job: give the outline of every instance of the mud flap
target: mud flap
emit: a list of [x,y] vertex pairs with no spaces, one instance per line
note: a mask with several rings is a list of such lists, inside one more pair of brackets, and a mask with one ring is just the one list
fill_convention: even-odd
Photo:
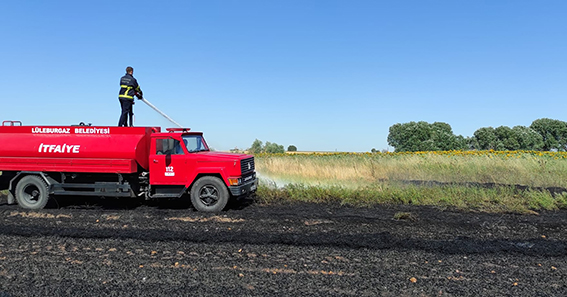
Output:
[[11,205],[16,203],[15,200],[15,199],[12,193],[10,192],[8,192],[7,199],[7,204]]

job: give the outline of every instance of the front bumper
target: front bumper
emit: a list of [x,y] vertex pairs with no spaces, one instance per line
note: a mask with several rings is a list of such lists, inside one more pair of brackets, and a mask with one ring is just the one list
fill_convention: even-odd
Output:
[[230,186],[229,188],[232,195],[233,196],[240,196],[247,195],[251,193],[256,191],[258,186],[258,179],[254,178],[255,179],[251,180],[244,184],[237,186]]

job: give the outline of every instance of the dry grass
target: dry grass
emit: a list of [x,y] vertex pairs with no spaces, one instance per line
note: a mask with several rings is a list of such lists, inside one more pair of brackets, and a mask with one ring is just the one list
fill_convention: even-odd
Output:
[[[490,152],[438,152],[370,154],[341,153],[337,154],[284,154],[256,156],[256,168],[263,180],[259,193],[265,202],[280,201],[337,202],[350,205],[399,204],[432,205],[495,212],[509,212],[530,213],[534,210],[567,208],[567,193],[555,194],[546,189],[550,188],[567,189],[567,153],[533,152]],[[413,181],[424,181],[428,184],[417,184]]]
[[257,157],[256,166],[257,170],[260,174],[280,180],[313,184],[353,186],[371,185],[378,181],[405,181],[410,180],[433,181],[448,183],[491,183],[511,185],[523,185],[531,187],[562,187],[567,188],[567,161],[565,153],[547,154],[539,155],[535,152],[493,152],[472,154],[455,152],[449,153],[432,153],[398,154],[325,154],[295,155],[262,155]]

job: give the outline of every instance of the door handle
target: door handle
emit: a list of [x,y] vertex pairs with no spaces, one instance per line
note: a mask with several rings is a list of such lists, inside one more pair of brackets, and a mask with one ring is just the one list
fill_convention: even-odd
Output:
[[154,163],[158,163],[158,160],[154,159],[153,161]]

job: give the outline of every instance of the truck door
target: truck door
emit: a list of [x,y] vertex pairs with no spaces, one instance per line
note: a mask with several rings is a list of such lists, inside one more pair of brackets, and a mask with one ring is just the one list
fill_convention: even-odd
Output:
[[186,158],[185,153],[181,145],[179,140],[168,137],[156,138],[152,140],[151,148],[149,157],[150,167],[150,184],[155,185],[185,185],[187,177],[186,168]]

